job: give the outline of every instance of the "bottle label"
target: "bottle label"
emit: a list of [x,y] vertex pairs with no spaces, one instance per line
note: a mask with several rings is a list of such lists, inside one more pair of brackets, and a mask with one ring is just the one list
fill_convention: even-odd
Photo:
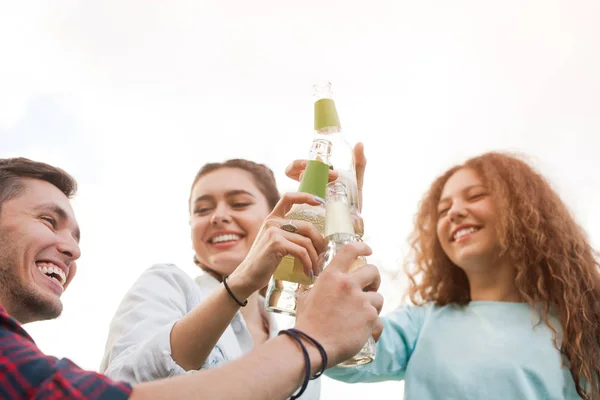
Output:
[[313,195],[318,196],[324,199],[326,195],[326,186],[328,182],[329,170],[329,165],[325,163],[315,160],[309,160],[301,180],[298,190],[300,192],[309,193]]

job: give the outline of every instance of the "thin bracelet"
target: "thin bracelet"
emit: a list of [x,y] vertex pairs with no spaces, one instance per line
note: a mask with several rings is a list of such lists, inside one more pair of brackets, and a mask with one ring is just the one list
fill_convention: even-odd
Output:
[[305,374],[303,382],[301,387],[297,394],[291,396],[289,400],[295,400],[299,398],[305,391],[307,387],[310,380],[310,373],[311,367],[310,358],[307,350],[305,346],[299,336],[294,332],[290,330],[283,330],[278,333],[278,335],[285,334],[291,337],[298,343],[302,350],[305,362]]
[[223,279],[223,284],[229,294],[234,300],[236,303],[242,307],[244,307],[247,305],[248,301],[247,298],[243,303],[238,300],[229,287],[227,283],[227,280],[228,276],[224,276]]
[[319,377],[323,374],[327,367],[328,361],[328,357],[326,352],[322,345],[317,341],[313,338],[307,334],[295,328],[293,328],[288,330],[294,332],[297,334],[304,337],[315,345],[319,351],[321,355],[322,361],[322,366],[317,374],[310,379],[313,380]]

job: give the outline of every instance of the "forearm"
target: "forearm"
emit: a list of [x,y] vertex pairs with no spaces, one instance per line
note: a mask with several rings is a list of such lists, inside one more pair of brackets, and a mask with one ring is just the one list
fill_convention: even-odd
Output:
[[[210,353],[240,307],[233,299],[222,285],[183,317],[173,326],[170,336],[171,354],[176,363],[187,371],[199,369]],[[243,301],[251,294],[239,281],[232,277],[228,282],[229,286],[239,299]]]
[[[305,362],[298,344],[291,338],[287,336],[279,336],[260,346],[245,356],[218,368],[202,371],[195,374],[180,376],[171,379],[142,384],[135,387],[131,399],[136,400],[148,399],[195,398],[224,398],[233,400],[242,399],[247,400],[286,399],[302,384],[305,368]],[[320,353],[314,347],[304,342],[309,354],[311,362],[311,376],[317,372],[321,365]]]

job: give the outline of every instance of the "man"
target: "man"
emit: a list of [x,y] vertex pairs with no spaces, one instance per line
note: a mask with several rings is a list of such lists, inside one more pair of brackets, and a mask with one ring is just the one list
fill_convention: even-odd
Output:
[[[180,398],[267,399],[288,398],[302,382],[305,364],[300,347],[287,334],[274,338],[245,356],[219,368],[138,385],[132,388],[129,384],[115,382],[100,374],[83,370],[68,360],[47,356],[41,352],[20,325],[30,322],[55,318],[62,312],[61,295],[73,279],[80,254],[79,244],[80,232],[69,198],[75,194],[77,184],[68,174],[57,168],[22,158],[0,159],[0,398],[6,398],[167,399]],[[349,247],[332,262],[300,305],[295,326],[322,344],[329,358],[328,368],[354,355],[375,329],[381,326],[378,316],[384,300],[376,292],[363,292],[363,288],[378,289],[380,277],[375,267],[368,266],[348,275],[350,264],[358,255],[368,255],[370,250],[363,243]],[[306,340],[311,363],[311,375],[315,374],[321,366],[321,356],[316,347]]]

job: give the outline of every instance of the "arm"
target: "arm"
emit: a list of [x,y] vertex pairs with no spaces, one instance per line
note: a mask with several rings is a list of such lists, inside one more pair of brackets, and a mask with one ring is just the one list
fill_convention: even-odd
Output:
[[[144,272],[125,296],[111,324],[104,359],[100,370],[111,378],[136,383],[162,378],[198,369],[207,357],[239,308],[222,287],[218,289],[203,301],[196,298],[196,284],[182,271],[173,265],[156,265]],[[198,304],[188,314],[189,304]]]
[[[378,293],[362,291],[367,287],[377,290],[380,280],[377,269],[372,266],[365,266],[351,273],[347,271],[358,255],[368,255],[368,246],[362,243],[347,246],[346,251],[338,254],[317,281],[315,285],[299,302],[296,326],[313,337],[322,344],[329,356],[328,368],[350,357],[358,351],[379,323],[378,315],[384,301]],[[280,336],[261,346],[245,356],[218,368],[137,385],[131,396],[136,400],[186,398],[203,399],[222,398],[238,400],[286,399],[301,382],[304,366],[304,360],[296,343],[286,336]],[[131,391],[130,386],[113,382],[97,373],[83,371],[68,361],[45,356],[15,321],[8,317],[0,306],[0,395],[9,398],[56,398],[117,400],[127,398]],[[306,345],[311,361],[311,372],[313,376],[320,366],[320,356],[312,345]],[[272,379],[274,370],[278,379]]]
[[[279,336],[258,347],[247,355],[215,369],[204,370],[200,373],[184,375],[169,379],[147,383],[135,387],[131,399],[137,400],[177,398],[228,399],[260,400],[269,399],[287,399],[301,385],[304,371],[304,361],[298,344],[286,336]],[[311,373],[315,375],[320,365],[320,355],[314,347],[305,342],[310,356],[312,366]]]
[[[379,315],[384,299],[376,292],[363,292],[364,288],[378,289],[380,281],[379,273],[374,266],[365,266],[351,273],[347,272],[357,256],[370,255],[370,249],[363,242],[346,246],[345,251],[338,253],[326,270],[320,274],[313,288],[299,299],[296,327],[314,338],[322,344],[328,355],[328,368],[333,366],[357,353],[372,332],[379,327]],[[304,361],[297,343],[287,336],[279,336],[258,347],[243,357],[218,368],[136,386],[132,398],[138,400],[144,399],[185,398],[191,397],[211,399],[215,398],[255,400],[288,398],[301,383],[304,369]],[[320,354],[311,344],[305,342],[311,362],[311,375],[315,374],[321,364]]]
[[[188,371],[200,369],[201,365],[205,361],[225,330],[231,322],[240,307],[227,292],[224,286],[220,285],[216,290],[175,323],[171,332],[170,339],[172,357],[182,368]],[[247,298],[253,293],[252,289],[248,289],[237,276],[232,275],[227,282],[233,293],[242,301]]]
[[[16,322],[3,314],[0,326],[0,394],[1,398],[58,398],[112,400],[127,399],[131,395],[131,399],[210,399],[219,398],[252,400],[275,399],[285,399],[301,385],[305,364],[298,344],[286,336],[276,337],[246,356],[218,368],[138,385],[132,390],[129,385],[115,382],[100,374],[83,370],[68,360],[45,356]],[[311,360],[311,374],[315,374],[320,366],[320,356],[317,350],[305,341]],[[272,371],[277,371],[277,379],[273,379]],[[9,323],[10,329],[4,328]]]
[[375,361],[365,366],[353,368],[332,368],[325,373],[328,377],[348,383],[367,382],[377,382],[389,380],[403,380],[405,371],[417,341],[425,316],[426,311],[425,306],[418,307],[405,305],[387,317],[382,318],[384,328],[381,336],[377,343],[377,349]]

